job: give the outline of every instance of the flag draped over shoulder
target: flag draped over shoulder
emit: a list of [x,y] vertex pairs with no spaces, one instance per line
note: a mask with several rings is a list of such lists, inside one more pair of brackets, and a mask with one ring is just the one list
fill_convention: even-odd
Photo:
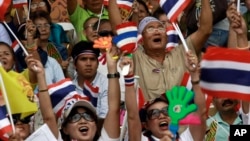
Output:
[[77,99],[79,98],[88,100],[88,98],[79,96],[75,89],[77,88],[75,86],[69,78],[66,79],[64,79],[48,86],[48,89],[51,99],[53,111],[56,113],[57,117],[61,117],[63,111],[62,111],[65,106],[66,106],[65,104],[72,99]]
[[23,5],[27,5],[27,0],[13,0],[13,7],[15,8],[19,8],[23,6]]
[[160,0],[160,5],[163,10],[164,10],[167,15],[168,19],[172,22],[176,22],[179,15],[190,3],[193,0]]
[[89,81],[85,81],[84,84],[83,89],[83,93],[88,97],[90,101],[93,105],[95,107],[97,107],[97,102],[98,98],[99,88],[97,87],[93,87]]
[[12,132],[12,128],[9,120],[7,117],[7,111],[5,105],[1,105],[3,106],[0,106],[0,139],[6,141],[8,140],[8,134],[6,134]]
[[[11,111],[11,114],[16,114],[21,113],[21,118],[23,118],[36,112],[37,110],[37,105],[34,101],[34,95],[33,90],[30,84],[23,75],[13,71],[6,72],[2,66],[0,66],[0,73],[2,77],[3,81],[6,91],[7,95],[7,99],[8,99]],[[1,86],[1,92],[3,89],[1,84]],[[4,96],[3,93],[2,91],[2,95]]]
[[210,47],[204,55],[201,64],[201,80],[200,84],[203,91],[207,94],[212,96],[229,98],[236,99],[246,100],[250,100],[250,52],[248,51],[232,49],[214,47]]

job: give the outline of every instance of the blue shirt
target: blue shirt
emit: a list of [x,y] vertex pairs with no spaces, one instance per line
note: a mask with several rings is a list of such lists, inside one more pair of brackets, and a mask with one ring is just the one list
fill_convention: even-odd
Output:
[[[213,116],[214,117],[208,119],[207,122],[207,127],[209,127],[209,131],[208,132],[206,135],[206,141],[228,141],[229,139],[230,129],[230,125],[221,119],[221,118],[218,112]],[[238,116],[233,123],[233,125],[239,125],[243,124],[243,123],[239,116]]]

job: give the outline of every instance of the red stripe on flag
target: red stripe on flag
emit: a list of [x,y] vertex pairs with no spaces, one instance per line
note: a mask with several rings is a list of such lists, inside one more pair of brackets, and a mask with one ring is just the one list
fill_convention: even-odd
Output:
[[144,106],[145,102],[145,99],[142,91],[141,88],[138,88],[138,108],[140,109]]

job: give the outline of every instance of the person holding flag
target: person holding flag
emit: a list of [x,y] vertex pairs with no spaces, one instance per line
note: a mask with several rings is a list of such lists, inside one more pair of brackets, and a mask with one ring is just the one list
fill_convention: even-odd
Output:
[[[145,103],[144,107],[140,109],[139,113],[136,98],[136,94],[134,86],[134,71],[133,60],[129,57],[123,55],[120,65],[122,67],[125,65],[130,64],[129,74],[125,76],[125,101],[127,109],[128,115],[128,136],[129,140],[144,141],[153,141],[157,140],[172,141],[173,139],[173,133],[170,132],[169,125],[171,120],[167,111],[166,107],[172,102],[171,99],[167,99],[162,96],[158,98],[152,100]],[[185,63],[187,68],[191,74],[192,80],[196,82],[193,87],[195,93],[194,102],[198,106],[198,110],[194,112],[200,121],[200,125],[189,125],[187,129],[179,135],[178,140],[181,141],[200,141],[204,139],[206,128],[206,116],[205,97],[200,88],[199,83],[199,67],[195,68],[191,66],[194,64],[198,67],[198,61],[197,57],[193,57],[196,56],[190,52],[187,52],[185,58],[186,62]],[[141,129],[142,129],[141,125],[146,129],[142,134]]]
[[[168,39],[166,33],[165,26],[157,19],[153,17],[145,17],[139,24],[138,29],[138,33],[141,34],[143,39],[142,44],[142,49],[138,48],[134,53],[133,57],[135,65],[135,75],[138,75],[140,77],[139,84],[142,89],[144,95],[147,100],[153,99],[157,97],[162,93],[176,85],[180,85],[183,75],[186,70],[184,55],[186,51],[184,48],[184,44],[179,45],[180,47],[175,48],[170,52],[166,54],[165,49]],[[196,53],[197,56],[200,56],[201,50],[202,47],[208,38],[212,30],[212,14],[210,6],[209,0],[202,0],[203,7],[201,13],[200,21],[200,25],[197,31],[188,37],[185,41],[187,45],[187,50],[190,50]],[[110,18],[113,27],[118,25],[122,23],[121,17],[117,14],[119,10],[116,4],[115,0],[109,0]],[[161,2],[162,4],[169,2],[168,0]],[[176,16],[176,21],[178,15],[171,13]],[[171,11],[171,6],[167,8]],[[168,6],[167,3],[163,6]],[[174,17],[171,18],[173,21]],[[113,31],[115,31],[114,27]]]
[[[32,55],[30,55],[25,58],[28,67],[30,71],[31,71],[36,75],[37,83],[39,90],[39,91],[38,95],[40,108],[43,120],[45,124],[47,124],[50,130],[57,139],[61,140],[59,134],[58,126],[57,125],[56,118],[53,111],[49,94],[45,77],[45,71],[43,67],[43,66],[39,60],[34,59]],[[24,140],[29,137],[30,134],[32,134],[31,128],[30,126],[31,116],[24,118],[26,119],[21,119],[19,115],[15,115],[15,117],[13,117],[15,122],[14,122],[16,130],[10,137],[9,141],[13,141],[17,139]],[[34,66],[36,66],[36,69],[34,69]]]

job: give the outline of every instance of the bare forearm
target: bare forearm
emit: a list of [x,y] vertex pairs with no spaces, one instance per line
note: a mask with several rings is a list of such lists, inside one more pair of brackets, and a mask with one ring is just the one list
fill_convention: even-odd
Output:
[[39,75],[37,76],[38,82],[39,91],[42,91],[40,92],[39,93],[39,98],[40,108],[44,122],[47,123],[47,124],[52,132],[57,139],[58,137],[58,129],[55,116],[52,108],[51,101],[49,94],[47,90],[47,86],[44,74],[43,75]]
[[120,13],[116,0],[109,0],[108,13],[109,11],[109,18],[112,28],[113,32],[116,33],[116,26],[122,23],[122,19]]
[[138,113],[139,113],[137,103],[135,90],[133,86],[126,86],[125,93],[125,100],[126,106],[128,117],[127,122],[128,120],[128,130],[129,140],[132,141],[139,141],[141,136],[141,124],[140,119]]

